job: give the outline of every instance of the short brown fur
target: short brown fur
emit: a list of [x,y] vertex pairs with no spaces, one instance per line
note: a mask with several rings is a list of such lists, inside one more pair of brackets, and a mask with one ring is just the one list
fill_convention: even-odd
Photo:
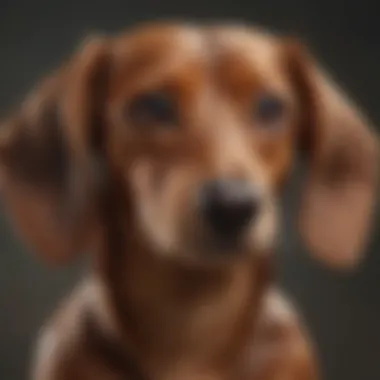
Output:
[[[377,142],[366,121],[317,67],[304,48],[292,41],[245,27],[173,25],[147,25],[117,37],[93,38],[86,42],[66,65],[46,79],[28,98],[18,113],[5,122],[0,148],[2,192],[18,231],[36,252],[52,263],[62,263],[83,250],[92,250],[91,272],[42,332],[33,368],[33,378],[37,380],[112,380],[117,379],[180,380],[195,379],[317,380],[319,371],[314,349],[295,310],[281,293],[273,288],[271,255],[276,239],[276,202],[284,182],[288,177],[298,151],[302,150],[308,163],[308,174],[300,210],[300,232],[312,253],[331,265],[343,267],[354,266],[361,254],[368,234],[375,193],[377,162]],[[240,178],[259,187],[263,206],[258,219],[229,259],[218,259],[208,230],[196,210],[192,197],[200,184],[209,178]],[[153,122],[138,128],[129,118],[126,108],[138,95],[154,91],[169,93],[178,111],[176,123],[165,128]],[[252,118],[252,107],[263,93],[274,94],[285,102],[285,115],[274,125],[264,127]]]

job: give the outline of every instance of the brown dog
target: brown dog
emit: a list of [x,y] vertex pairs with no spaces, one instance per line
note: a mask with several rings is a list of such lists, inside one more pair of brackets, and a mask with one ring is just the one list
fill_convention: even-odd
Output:
[[60,263],[87,249],[93,251],[91,273],[44,330],[37,351],[33,377],[37,380],[110,380],[122,379],[181,380],[199,379],[312,380],[317,378],[316,360],[311,345],[293,308],[270,284],[270,258],[276,239],[276,201],[284,180],[288,177],[296,153],[302,149],[309,167],[300,212],[300,232],[313,254],[332,265],[350,267],[356,263],[368,233],[375,193],[377,162],[377,143],[365,120],[319,69],[303,47],[290,40],[243,27],[174,25],[145,26],[119,37],[91,39],[65,66],[45,80],[3,127],[0,151],[3,195],[18,230],[34,250],[53,263]]

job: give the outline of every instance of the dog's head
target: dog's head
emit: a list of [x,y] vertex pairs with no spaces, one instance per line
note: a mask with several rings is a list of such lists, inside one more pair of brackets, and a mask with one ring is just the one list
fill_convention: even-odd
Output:
[[1,144],[2,190],[19,229],[37,251],[54,260],[64,259],[89,246],[104,224],[103,211],[99,211],[100,199],[111,194],[118,218],[124,223],[126,239],[132,233],[155,253],[172,257],[204,258],[259,253],[272,248],[276,232],[276,201],[282,184],[288,176],[297,152],[302,150],[308,165],[308,173],[300,209],[300,231],[311,251],[317,256],[336,265],[352,265],[357,259],[368,234],[376,184],[377,142],[362,116],[317,66],[306,50],[295,42],[244,27],[202,27],[167,25],[140,28],[117,38],[91,38],[64,67],[45,80],[27,100],[19,112],[3,128]]

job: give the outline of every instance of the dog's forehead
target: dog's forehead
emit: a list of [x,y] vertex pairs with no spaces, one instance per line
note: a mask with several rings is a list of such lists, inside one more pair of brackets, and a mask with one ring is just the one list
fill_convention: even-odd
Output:
[[284,45],[281,38],[258,29],[245,27],[227,26],[216,28],[211,31],[216,63],[222,63],[226,71],[222,74],[235,71],[234,78],[241,82],[247,81],[250,82],[255,78],[254,82],[263,84],[266,88],[281,92],[285,95],[290,91],[289,84],[284,71]]
[[172,26],[154,26],[137,28],[120,36],[116,41],[115,48],[115,54],[122,62],[136,60],[140,62],[144,62],[148,60],[155,64],[177,58],[182,58],[184,60],[204,55],[204,35],[196,28]]
[[208,35],[221,52],[236,57],[237,59],[244,58],[254,63],[258,64],[265,61],[266,63],[275,61],[278,57],[279,53],[280,42],[278,38],[270,34],[258,29],[239,26],[224,26],[222,27],[210,28]]
[[256,29],[233,26],[221,26],[199,27],[190,25],[169,25],[159,26],[155,25],[137,29],[122,36],[117,39],[115,52],[122,64],[135,62],[137,68],[147,65],[158,66],[164,66],[168,69],[191,64],[205,64],[211,60],[215,62],[225,60],[231,64],[243,62],[262,75],[270,74],[279,69],[280,42],[278,38]]

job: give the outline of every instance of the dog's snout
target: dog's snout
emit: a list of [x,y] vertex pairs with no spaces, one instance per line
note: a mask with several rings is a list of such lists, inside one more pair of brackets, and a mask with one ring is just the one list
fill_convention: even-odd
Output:
[[213,232],[221,237],[235,237],[240,234],[249,223],[256,216],[259,206],[259,198],[257,192],[251,184],[245,181],[239,180],[216,180],[206,182],[202,187],[199,195],[201,212],[206,222],[213,231]]

